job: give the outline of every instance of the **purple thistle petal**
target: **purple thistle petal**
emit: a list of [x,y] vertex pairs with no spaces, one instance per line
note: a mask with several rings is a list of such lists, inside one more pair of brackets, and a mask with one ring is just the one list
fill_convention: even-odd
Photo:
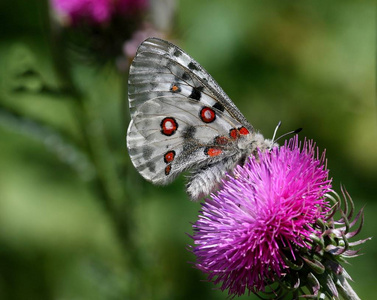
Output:
[[97,1],[89,0],[52,0],[52,5],[55,10],[60,14],[66,16],[70,18],[72,23],[76,23],[80,20],[86,19],[95,23],[103,23],[108,21],[112,13],[113,8],[111,2],[107,0],[101,0]]
[[324,153],[320,158],[318,151],[312,141],[304,141],[302,148],[296,136],[282,147],[258,154],[258,158],[250,157],[243,167],[237,166],[233,176],[228,176],[221,189],[203,204],[199,219],[194,225],[194,243],[193,252],[197,257],[196,267],[208,274],[208,279],[216,284],[221,283],[221,290],[229,289],[229,294],[238,295],[244,294],[246,289],[252,292],[264,291],[267,285],[286,274],[289,268],[285,262],[283,251],[289,251],[294,259],[295,248],[310,248],[311,235],[320,233],[315,224],[318,218],[325,219],[330,207],[324,195],[331,191],[331,184],[325,164]]
[[117,15],[121,15],[125,17],[129,16],[132,14],[145,10],[148,6],[148,0],[50,0],[53,8],[57,13],[67,20],[69,25],[75,25],[81,22],[84,22],[96,24],[103,24],[108,23],[113,16]]

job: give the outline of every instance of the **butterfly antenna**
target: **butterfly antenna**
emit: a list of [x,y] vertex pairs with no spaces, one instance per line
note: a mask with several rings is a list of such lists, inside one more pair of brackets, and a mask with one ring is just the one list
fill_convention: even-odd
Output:
[[[280,120],[276,127],[274,131],[273,137],[272,138],[271,145],[273,145],[275,141],[275,139],[277,132],[281,125],[281,121]],[[278,140],[280,138],[279,136]]]
[[275,140],[272,141],[276,142],[282,138],[288,135],[293,134],[300,133],[298,132],[302,131],[302,128],[299,128],[293,131],[288,132],[282,135]]

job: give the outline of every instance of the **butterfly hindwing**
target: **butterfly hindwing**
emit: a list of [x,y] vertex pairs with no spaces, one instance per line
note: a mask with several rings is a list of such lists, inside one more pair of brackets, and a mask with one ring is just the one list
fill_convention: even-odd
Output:
[[242,126],[239,122],[224,115],[221,111],[202,105],[196,101],[180,97],[164,97],[149,100],[140,106],[134,116],[128,130],[128,138],[127,142],[131,159],[136,168],[143,177],[155,183],[162,184],[167,184],[183,171],[193,167],[197,168],[223,159],[228,156],[232,156],[237,150],[236,141],[231,135],[232,130],[236,130]]

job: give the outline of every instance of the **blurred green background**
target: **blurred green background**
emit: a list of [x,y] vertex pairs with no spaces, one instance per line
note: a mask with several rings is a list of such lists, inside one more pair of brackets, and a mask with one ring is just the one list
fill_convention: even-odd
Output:
[[[51,46],[42,5],[36,0],[2,0],[0,4],[0,215],[0,299],[126,299],[131,285],[139,288],[139,299],[226,299],[227,294],[214,289],[213,284],[203,281],[206,277],[189,263],[195,259],[185,248],[192,242],[186,233],[192,234],[191,224],[197,217],[200,204],[189,201],[184,190],[184,175],[168,187],[157,187],[143,181],[130,164],[125,144],[127,117],[121,109],[126,80],[110,67],[94,68],[75,66],[73,78],[90,100],[90,106],[85,108],[91,123],[74,113],[76,104],[70,93],[62,92],[53,64]],[[168,38],[179,45],[209,71],[253,125],[270,139],[278,120],[282,121],[281,133],[301,127],[305,130],[299,136],[315,140],[320,149],[327,149],[328,166],[334,179],[334,188],[339,191],[340,183],[344,184],[354,200],[358,210],[365,205],[365,227],[358,237],[374,236],[377,225],[377,177],[376,62],[376,10],[374,1],[203,1],[177,0],[174,22]],[[123,208],[127,217],[126,224],[132,239],[122,240],[118,224],[106,203],[100,200],[98,188],[92,179],[94,167],[83,151],[72,146],[65,137],[80,138],[83,125],[103,134],[104,139],[97,140],[99,148],[105,146],[101,159],[105,166],[114,166],[119,172],[119,181],[125,189]],[[362,247],[363,256],[350,260],[347,270],[354,280],[353,287],[362,299],[372,299],[376,281],[377,247],[373,239]],[[140,272],[136,274],[128,269],[131,254],[135,253]]]

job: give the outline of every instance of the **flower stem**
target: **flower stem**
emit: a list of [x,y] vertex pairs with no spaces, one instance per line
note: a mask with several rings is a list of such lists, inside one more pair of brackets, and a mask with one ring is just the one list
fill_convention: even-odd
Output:
[[[52,24],[48,18],[48,11],[47,6],[44,9],[46,19],[45,22],[46,30],[49,34],[50,47],[56,73],[61,84],[61,89],[66,95],[70,97],[74,115],[81,135],[83,147],[94,165],[96,173],[91,183],[97,195],[110,217],[112,221],[122,247],[127,268],[127,272],[131,275],[130,278],[135,278],[129,285],[129,290],[125,292],[128,296],[125,298],[138,299],[140,292],[140,281],[135,280],[142,277],[141,259],[136,247],[135,237],[134,206],[135,202],[125,189],[125,185],[120,179],[116,162],[114,158],[114,152],[109,145],[99,103],[94,92],[86,86],[80,86],[81,81],[74,77],[75,70],[81,66],[72,67],[68,58],[65,36],[63,32]],[[85,70],[89,76],[90,84],[96,87],[96,79],[89,70]]]
[[360,300],[359,296],[358,296],[349,283],[343,276],[341,276],[336,284],[338,292],[342,297],[345,300]]

